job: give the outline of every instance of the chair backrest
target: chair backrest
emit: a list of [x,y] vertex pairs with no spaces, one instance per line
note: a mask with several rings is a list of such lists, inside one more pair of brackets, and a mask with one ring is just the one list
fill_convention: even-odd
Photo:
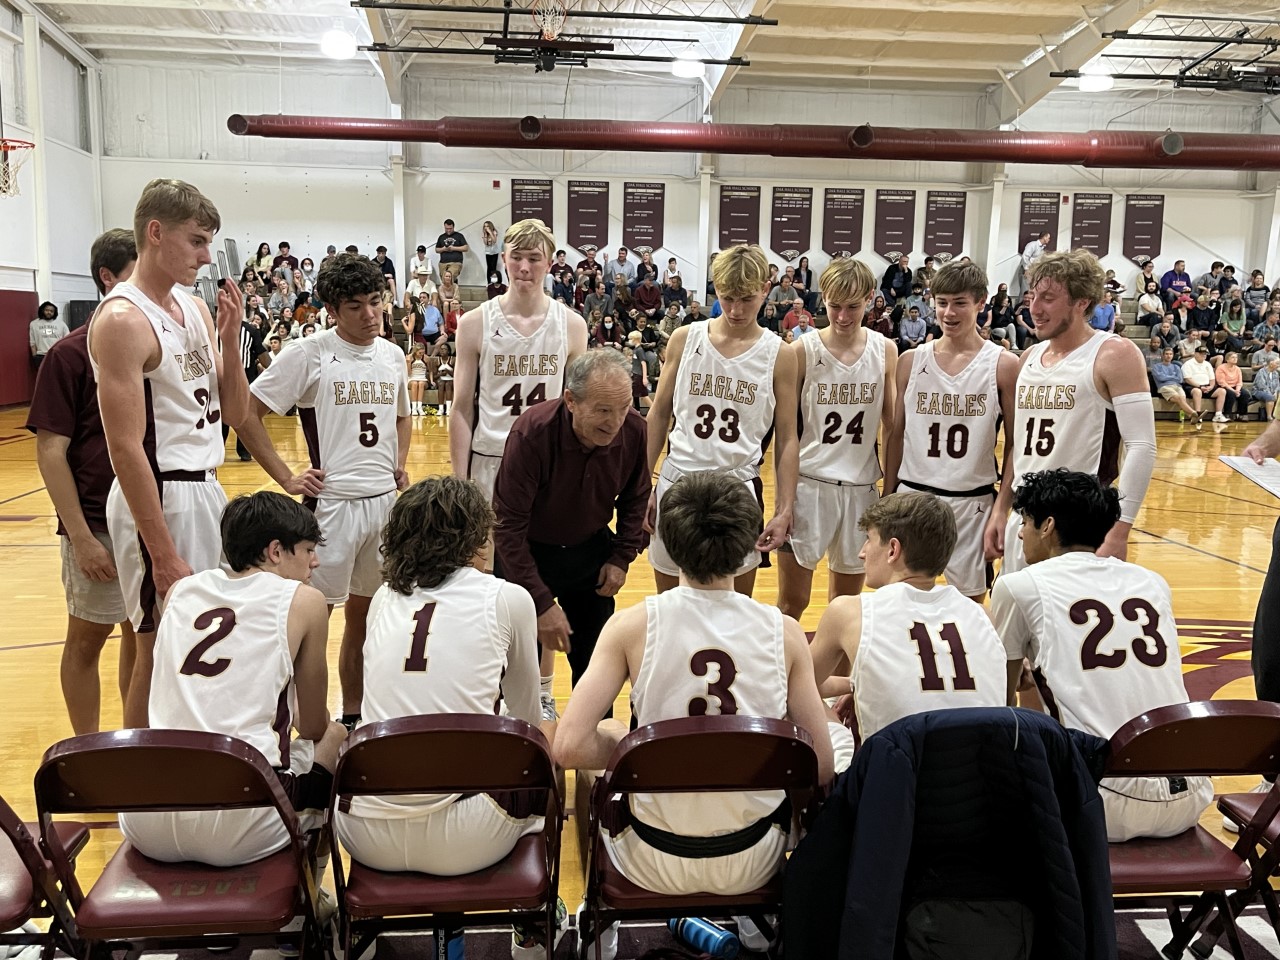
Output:
[[334,791],[337,796],[394,794],[449,793],[556,789],[555,770],[545,738],[536,727],[512,717],[471,714],[438,714],[398,718],[360,726],[344,745],[335,775]]
[[35,777],[36,800],[43,820],[46,814],[266,807],[275,806],[290,823],[294,818],[292,808],[272,768],[258,751],[243,741],[223,735],[192,731],[136,729],[86,735],[64,740],[48,748]]
[[45,861],[38,848],[36,841],[21,819],[4,799],[0,796],[0,834],[5,838],[0,843],[10,842],[15,850],[18,857],[32,877],[34,881],[40,881],[47,869]]
[[1106,774],[1112,776],[1241,775],[1280,773],[1280,704],[1258,701],[1224,701],[1195,702],[1161,707],[1138,716],[1119,729],[1110,740],[1111,751]]
[[808,733],[791,722],[757,717],[707,716],[660,721],[631,732],[617,746],[605,775],[612,789],[625,792],[688,792],[760,790],[807,790],[818,786],[817,759]]

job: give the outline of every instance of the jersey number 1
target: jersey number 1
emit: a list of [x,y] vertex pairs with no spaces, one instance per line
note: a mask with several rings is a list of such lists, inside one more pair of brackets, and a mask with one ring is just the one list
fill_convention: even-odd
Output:
[[414,614],[413,619],[415,624],[410,651],[404,662],[404,672],[427,672],[429,659],[426,653],[430,627],[436,604],[432,603],[427,603]]
[[[925,624],[917,621],[910,627],[909,635],[916,645],[922,667],[921,690],[926,692],[943,691],[947,689],[946,683],[940,675],[932,640]],[[952,658],[955,675],[951,683],[951,690],[976,690],[976,684],[968,668],[966,651],[955,623],[944,623],[939,631],[939,638],[948,645]]]

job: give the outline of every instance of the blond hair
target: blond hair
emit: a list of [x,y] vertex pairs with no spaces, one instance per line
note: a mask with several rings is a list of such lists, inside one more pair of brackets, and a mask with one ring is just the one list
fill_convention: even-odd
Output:
[[201,227],[215,234],[221,227],[220,215],[214,204],[195,187],[188,183],[174,179],[154,179],[146,185],[135,208],[133,227],[138,248],[144,247],[147,227],[150,222],[157,221],[166,227],[178,225],[193,220]]
[[869,268],[863,262],[850,258],[833,260],[824,270],[819,280],[819,288],[825,302],[830,305],[862,304],[868,301],[875,287],[875,279]]
[[551,231],[542,220],[532,218],[519,221],[511,225],[504,234],[504,245],[509,245],[512,250],[541,250],[549,261],[553,259],[556,246],[556,241]]
[[1049,253],[1036,260],[1028,273],[1027,288],[1034,289],[1041,281],[1048,280],[1058,282],[1065,288],[1070,300],[1087,300],[1086,317],[1090,314],[1101,300],[1105,281],[1105,274],[1096,255],[1081,249]]
[[712,279],[717,295],[723,297],[745,298],[760,295],[769,279],[769,264],[765,251],[757,244],[735,246],[720,252],[712,263]]

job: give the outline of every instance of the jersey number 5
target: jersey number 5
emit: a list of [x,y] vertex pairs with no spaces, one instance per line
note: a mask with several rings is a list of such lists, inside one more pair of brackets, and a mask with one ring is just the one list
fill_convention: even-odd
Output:
[[228,669],[232,661],[228,658],[222,658],[212,661],[201,659],[213,646],[228,636],[236,626],[236,618],[233,609],[224,607],[210,610],[198,616],[193,623],[193,628],[198,631],[207,630],[216,621],[220,622],[218,627],[193,647],[185,659],[179,672],[183,675],[190,676],[216,677]]
[[[927,692],[947,690],[947,684],[940,675],[932,639],[925,624],[915,621],[909,631],[910,638],[915,643],[922,667],[921,690]],[[939,630],[939,638],[949,646],[955,675],[951,683],[951,689],[957,691],[976,689],[976,682],[968,670],[967,657],[962,640],[955,623],[944,623]]]
[[731,691],[731,687],[736,677],[736,666],[732,658],[722,650],[714,649],[704,649],[693,654],[690,661],[690,669],[695,676],[708,677],[713,666],[715,670],[715,678],[707,680],[707,695],[693,698],[689,703],[688,710],[690,716],[707,716],[710,705],[709,697],[714,697],[718,705],[718,714],[724,716],[735,715],[737,711],[737,702]]
[[379,437],[376,421],[376,414],[372,412],[364,412],[359,415],[360,431],[358,437],[359,444],[367,448],[371,448],[377,445]]

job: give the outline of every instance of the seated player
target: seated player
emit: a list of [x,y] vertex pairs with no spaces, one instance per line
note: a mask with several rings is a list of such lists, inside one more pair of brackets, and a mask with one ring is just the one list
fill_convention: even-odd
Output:
[[[565,769],[603,770],[627,727],[615,720],[601,721],[629,679],[637,722],[644,724],[694,715],[732,715],[791,719],[812,736],[823,783],[833,776],[833,745],[815,682],[805,634],[792,618],[734,591],[734,575],[755,543],[762,512],[750,488],[728,473],[690,473],[672,484],[662,499],[658,525],[665,545],[680,572],[680,585],[614,615],[603,630],[588,669],[572,693],[556,734],[555,758]],[[697,794],[631,795],[631,814],[646,835],[686,848],[682,855],[645,842],[632,824],[603,838],[611,859],[629,880],[648,890],[669,894],[708,892],[730,895],[756,889],[782,866],[791,818],[781,810],[782,792]],[[716,856],[688,855],[687,848],[714,844]],[[752,834],[760,821],[773,821],[763,838]]]
[[[935,583],[949,563],[957,538],[955,515],[945,500],[927,492],[893,493],[871,506],[858,520],[868,537],[861,553],[866,565],[866,583],[876,592],[835,599],[823,614],[812,647],[815,674],[826,696],[851,692],[857,734],[862,741],[889,724],[909,715],[942,709],[1005,705],[1004,650],[985,610],[954,587]],[[829,678],[844,655],[852,666],[849,680]]]
[[[1008,657],[1008,695],[1011,703],[1024,657],[1031,659],[1044,702],[1063,724],[1107,739],[1132,718],[1157,707],[1187,702],[1170,589],[1162,577],[1135,564],[1094,554],[1120,516],[1120,494],[1088,474],[1061,469],[1026,474],[1014,496],[1013,508],[1022,518],[1020,536],[1028,567],[1000,577],[992,591],[992,614]],[[1108,778],[1100,783],[1109,841],[1174,836],[1194,825],[1214,794],[1209,777],[1185,778]]]
[[[313,514],[294,500],[270,491],[238,497],[225,508],[221,521],[222,545],[231,574],[219,569],[202,571],[178,581],[170,593],[155,642],[148,717],[153,728],[201,731],[236,737],[259,750],[276,771],[295,809],[322,811],[328,806],[333,775],[346,728],[327,721],[327,611],[322,593],[309,585],[321,534]],[[274,808],[240,810],[126,813],[120,815],[120,829],[141,853],[164,862],[196,861],[216,866],[237,866],[261,859],[285,847],[290,839]],[[289,740],[291,725],[302,739]]]

